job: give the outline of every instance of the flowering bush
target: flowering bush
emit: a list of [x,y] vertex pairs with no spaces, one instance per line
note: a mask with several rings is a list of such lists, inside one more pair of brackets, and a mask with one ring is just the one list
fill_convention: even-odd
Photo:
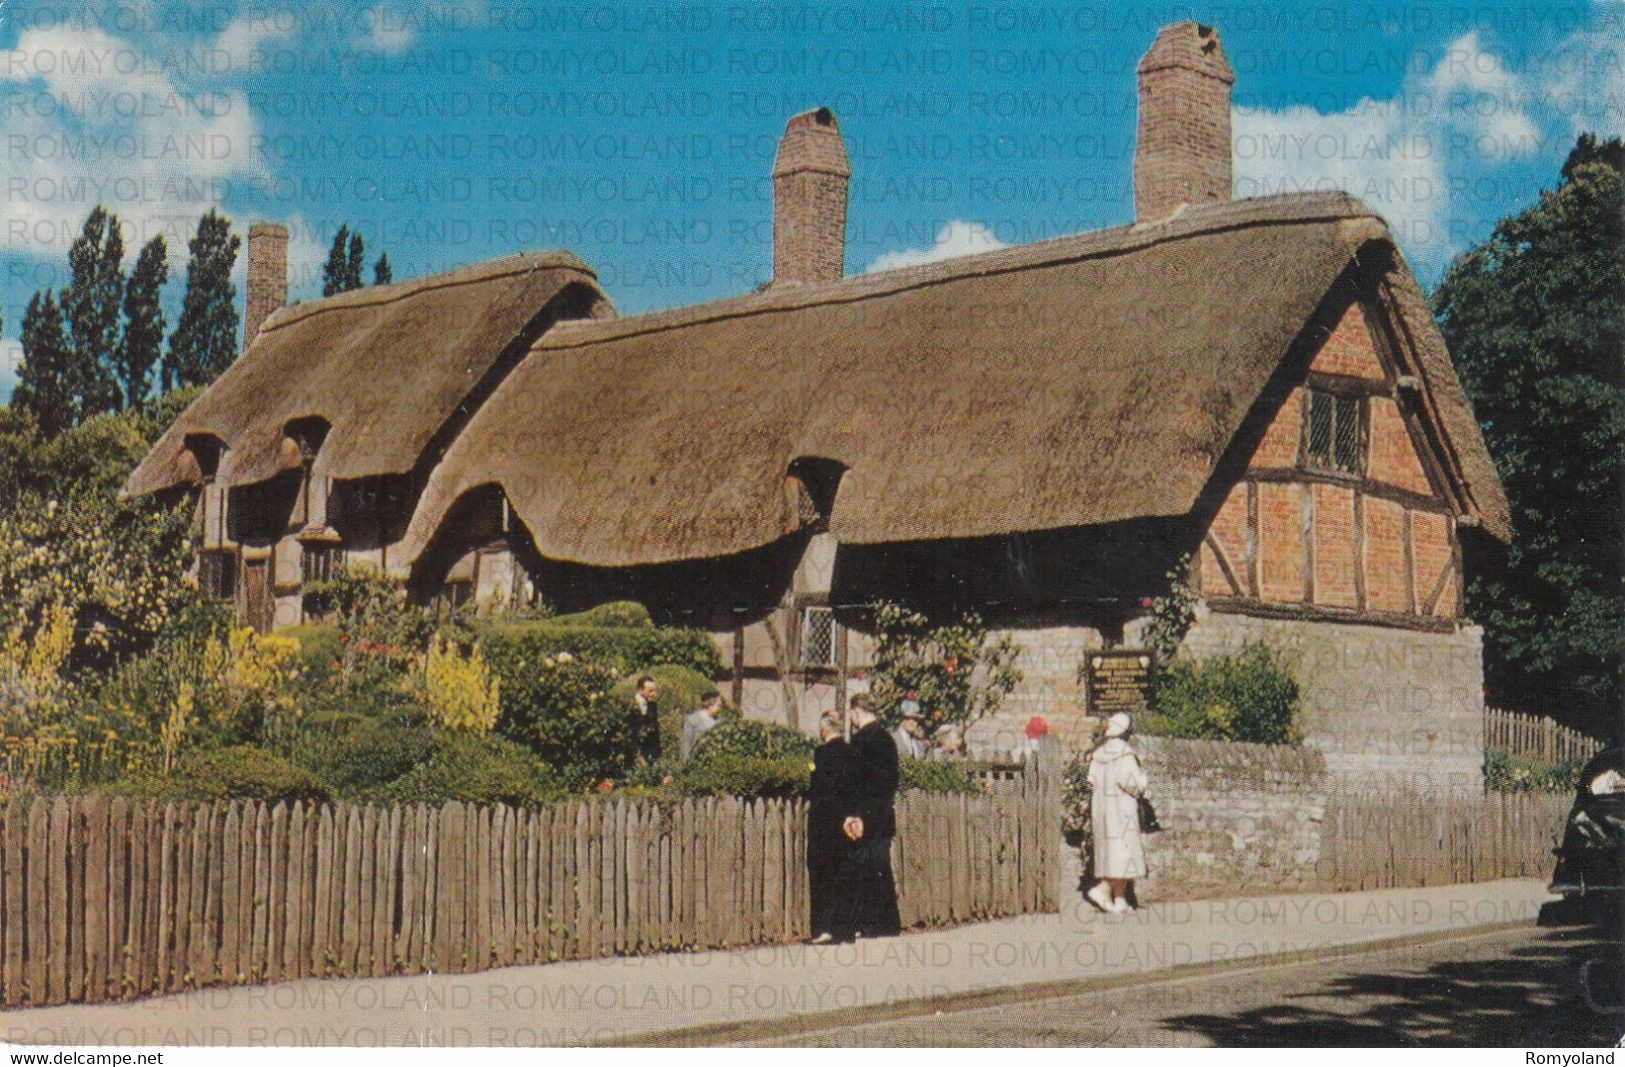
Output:
[[608,665],[582,660],[566,652],[528,663],[512,657],[495,664],[500,682],[500,713],[498,728],[503,735],[528,747],[559,774],[559,780],[574,792],[589,782],[622,777],[629,767],[632,742],[632,718],[610,694],[619,675]]
[[445,728],[486,735],[496,726],[500,707],[500,680],[491,674],[477,645],[466,657],[444,638],[436,637],[431,643],[422,671],[426,710],[431,721]]
[[979,615],[971,611],[949,624],[935,625],[926,615],[886,602],[875,610],[877,637],[870,693],[878,700],[880,717],[887,726],[896,726],[900,704],[906,699],[917,700],[929,726],[950,723],[966,725],[997,710],[1005,697],[1020,683],[1023,673],[1014,666],[1020,650],[1007,635],[992,640]]

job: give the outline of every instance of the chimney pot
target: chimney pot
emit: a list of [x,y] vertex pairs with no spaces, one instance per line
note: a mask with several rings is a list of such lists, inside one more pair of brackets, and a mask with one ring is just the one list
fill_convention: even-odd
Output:
[[247,262],[247,285],[242,348],[246,352],[255,339],[265,319],[276,309],[285,305],[287,300],[287,259],[288,229],[283,225],[257,221],[249,228]]
[[1232,171],[1230,105],[1234,76],[1215,29],[1189,20],[1163,27],[1138,66],[1138,125],[1133,178],[1137,222],[1165,220],[1181,205],[1231,199]]
[[772,173],[774,196],[773,252],[773,280],[775,284],[839,280],[844,275],[844,253],[848,184],[851,172],[836,118],[828,108],[818,108],[791,117],[779,145]]

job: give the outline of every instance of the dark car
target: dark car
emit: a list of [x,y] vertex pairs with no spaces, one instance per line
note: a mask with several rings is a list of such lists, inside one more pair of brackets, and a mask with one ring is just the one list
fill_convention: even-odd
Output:
[[1576,800],[1566,822],[1561,846],[1556,850],[1557,864],[1549,890],[1567,897],[1584,897],[1595,894],[1618,895],[1625,887],[1625,748],[1615,747],[1603,751],[1589,761],[1581,771]]

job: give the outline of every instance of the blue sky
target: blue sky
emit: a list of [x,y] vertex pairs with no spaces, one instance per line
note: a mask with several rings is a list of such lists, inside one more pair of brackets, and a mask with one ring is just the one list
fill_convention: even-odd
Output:
[[803,3],[548,3],[541,0],[462,0],[371,5],[0,0],[0,183],[6,203],[0,245],[0,397],[11,391],[22,311],[33,290],[62,284],[68,243],[98,200],[123,219],[130,257],[152,233],[165,232],[171,245],[170,324],[178,308],[187,239],[204,208],[218,205],[243,230],[257,218],[291,225],[291,298],[319,296],[321,262],[339,224],[361,229],[370,260],[387,250],[397,280],[525,249],[565,247],[592,264],[622,314],[685,304],[749,290],[769,276],[771,157],[788,115],[822,105],[837,112],[853,167],[847,258],[850,273],[1129,222],[1136,63],[1160,25],[1188,17],[1216,26],[1237,75],[1233,113],[1236,195],[1340,187],[1382,211],[1426,287],[1454,256],[1551,185],[1576,133],[1625,134],[1625,4],[1283,4]]

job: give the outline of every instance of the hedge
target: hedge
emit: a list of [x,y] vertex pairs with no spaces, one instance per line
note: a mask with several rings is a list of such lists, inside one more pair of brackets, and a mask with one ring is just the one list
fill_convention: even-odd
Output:
[[333,799],[331,789],[313,774],[271,751],[251,745],[237,745],[219,748],[195,750],[180,755],[168,776],[156,770],[141,777],[113,784],[112,791],[181,799],[245,798],[268,802],[329,801]]
[[721,672],[721,662],[714,642],[707,631],[690,628],[584,625],[558,619],[526,622],[499,622],[475,628],[475,637],[482,642],[487,662],[504,673],[518,665],[563,653],[613,667],[620,674],[640,673],[662,665],[684,666],[710,679]]

